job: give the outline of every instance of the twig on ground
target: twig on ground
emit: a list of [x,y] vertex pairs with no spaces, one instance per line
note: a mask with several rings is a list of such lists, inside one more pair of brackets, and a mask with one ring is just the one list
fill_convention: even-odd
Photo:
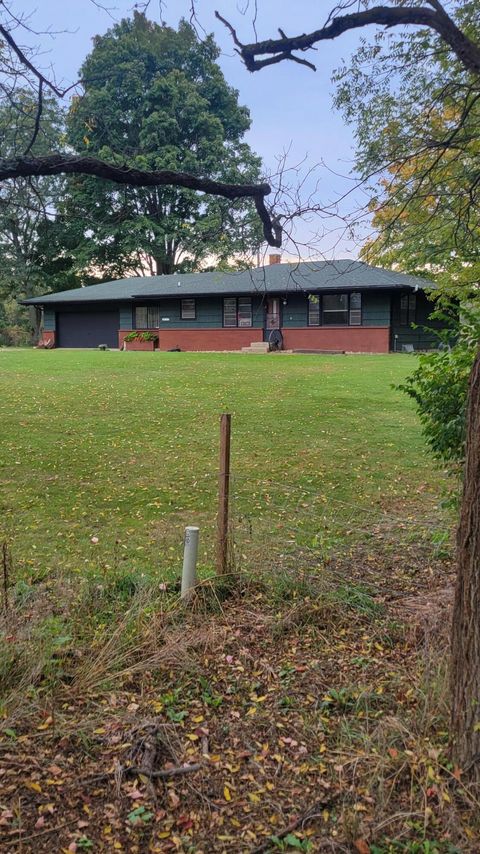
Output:
[[37,838],[56,832],[77,822],[77,818],[55,826],[51,828],[45,829],[27,837],[22,836],[23,828],[17,830],[16,833],[18,838],[15,839],[8,835],[0,836],[0,843],[7,842],[13,845],[23,844]]
[[[169,778],[183,775],[197,771],[202,767],[200,763],[196,763],[159,770],[152,770],[139,766],[132,766],[124,767],[121,771],[121,776],[136,776],[141,775],[150,779],[169,779]],[[86,778],[82,781],[87,784],[105,781],[111,777],[113,772],[107,772]]]

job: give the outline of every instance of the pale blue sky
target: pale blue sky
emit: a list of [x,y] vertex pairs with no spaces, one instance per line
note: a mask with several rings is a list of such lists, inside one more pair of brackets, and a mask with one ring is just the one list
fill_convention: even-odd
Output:
[[[276,157],[289,147],[289,162],[292,166],[306,156],[308,165],[324,162],[327,168],[320,168],[316,176],[320,179],[315,201],[324,206],[334,200],[351,185],[351,181],[336,177],[330,171],[346,175],[350,172],[353,155],[352,131],[332,108],[332,71],[351,55],[360,41],[357,33],[347,34],[333,42],[325,42],[310,57],[317,66],[316,73],[293,63],[283,63],[254,74],[249,74],[233,50],[230,36],[213,15],[216,8],[235,25],[242,41],[253,41],[252,18],[253,2],[246,0],[196,0],[198,20],[207,32],[213,32],[222,50],[220,62],[227,81],[239,90],[241,102],[249,107],[252,119],[248,140],[254,150],[262,156],[267,168],[274,168]],[[131,13],[135,0],[99,0],[108,12],[88,0],[10,0],[13,11],[31,12],[30,25],[37,30],[51,29],[56,35],[40,34],[34,37],[43,52],[39,62],[45,68],[54,67],[57,80],[67,84],[74,81],[82,61],[91,48],[93,36],[106,30],[114,21]],[[259,39],[276,36],[279,26],[289,34],[317,28],[322,22],[317,6],[324,5],[327,13],[328,3],[318,4],[308,0],[285,2],[278,0],[258,0],[257,32]],[[303,256],[325,253],[329,257],[357,256],[358,246],[344,235],[339,242],[338,222],[327,218],[303,223],[297,227],[297,237],[312,246],[301,250]],[[181,17],[189,17],[190,0],[151,0],[147,15],[158,22],[162,18],[175,26]],[[317,244],[312,235],[319,229],[327,232]],[[356,203],[352,200],[349,204],[353,210]],[[311,190],[315,184],[311,180],[308,185]]]

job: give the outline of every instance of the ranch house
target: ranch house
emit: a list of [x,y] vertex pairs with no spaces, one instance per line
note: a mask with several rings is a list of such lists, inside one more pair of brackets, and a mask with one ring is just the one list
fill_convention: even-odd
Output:
[[[145,348],[167,351],[178,348],[187,351],[226,351],[252,347],[260,350],[265,341],[276,348],[297,351],[386,353],[390,351],[421,350],[436,346],[435,324],[429,321],[432,305],[424,291],[432,286],[429,281],[355,261],[280,263],[280,256],[270,256],[270,265],[240,272],[207,272],[147,277],[134,277],[37,297],[23,302],[41,312],[41,346],[67,348],[140,348],[143,332]],[[138,347],[133,346],[136,335]]]

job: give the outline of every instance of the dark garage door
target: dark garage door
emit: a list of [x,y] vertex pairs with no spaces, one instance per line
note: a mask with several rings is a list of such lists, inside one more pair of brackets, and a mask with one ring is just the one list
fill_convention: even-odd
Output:
[[57,347],[77,348],[94,348],[104,343],[109,347],[118,348],[119,312],[118,311],[61,312],[57,313]]

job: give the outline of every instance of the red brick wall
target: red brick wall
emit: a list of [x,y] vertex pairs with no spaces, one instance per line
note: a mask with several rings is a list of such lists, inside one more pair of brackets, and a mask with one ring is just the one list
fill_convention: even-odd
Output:
[[[183,351],[213,351],[238,350],[245,346],[249,346],[253,341],[263,341],[263,330],[258,328],[242,329],[234,328],[230,329],[218,328],[208,329],[159,329],[159,349],[165,351],[179,346]],[[132,330],[119,330],[119,349],[123,347],[123,339]]]
[[283,328],[282,331],[285,349],[340,350],[357,352],[380,353],[390,352],[390,327],[351,327],[311,328]]
[[150,340],[145,341],[141,340],[126,341],[126,349],[130,351],[149,351],[153,352],[157,347],[157,342]]
[[[390,327],[353,327],[287,328],[282,329],[285,349],[340,350],[371,353],[384,353],[389,351]],[[255,341],[263,341],[263,330],[258,328],[242,329],[235,328],[185,329],[159,329],[159,350],[165,351],[179,346],[184,351],[213,351],[238,350]],[[122,348],[124,337],[132,330],[119,330],[119,348]]]

